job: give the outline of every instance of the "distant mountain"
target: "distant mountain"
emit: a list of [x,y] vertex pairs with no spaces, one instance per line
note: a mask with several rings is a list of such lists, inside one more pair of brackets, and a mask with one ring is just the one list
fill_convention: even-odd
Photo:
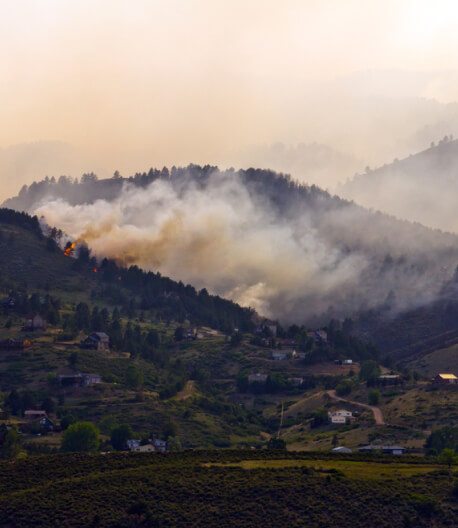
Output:
[[401,218],[420,223],[430,227],[452,232],[458,232],[458,140],[446,137],[436,145],[432,144],[430,148],[417,154],[374,170],[367,169],[365,174],[356,175],[354,179],[337,188],[337,193],[345,198],[350,199],[366,207],[374,208]]
[[342,317],[373,308],[390,314],[430,303],[443,295],[443,284],[452,278],[458,263],[458,237],[367,210],[314,187],[299,185],[286,176],[263,170],[222,171],[215,167],[191,165],[185,168],[153,170],[127,178],[100,180],[89,174],[80,183],[67,179],[34,183],[4,205],[43,216],[50,225],[55,225],[73,237],[86,240],[99,258],[109,257],[124,265],[135,264],[193,284],[246,306],[251,306],[264,315],[288,322],[326,322],[332,317]]

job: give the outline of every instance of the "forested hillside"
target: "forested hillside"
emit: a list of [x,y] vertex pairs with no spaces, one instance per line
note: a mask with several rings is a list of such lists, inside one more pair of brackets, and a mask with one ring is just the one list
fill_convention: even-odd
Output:
[[133,264],[183,280],[256,309],[266,315],[292,322],[327,322],[332,316],[343,317],[380,306],[393,313],[424,305],[441,297],[444,283],[452,279],[458,260],[458,237],[369,211],[312,186],[299,185],[287,176],[264,170],[220,171],[216,167],[191,165],[185,168],[153,170],[124,179],[117,174],[111,179],[99,181],[94,174],[85,174],[80,181],[62,177],[57,181],[47,179],[23,188],[17,197],[6,202],[10,207],[35,213],[75,238],[86,240],[99,260],[108,257],[120,264]]

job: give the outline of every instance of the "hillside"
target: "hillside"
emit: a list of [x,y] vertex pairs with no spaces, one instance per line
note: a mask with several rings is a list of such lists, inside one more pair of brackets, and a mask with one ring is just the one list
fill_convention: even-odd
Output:
[[[428,381],[414,378],[402,365],[389,365],[402,375],[402,386],[396,387],[399,414],[394,422],[382,428],[375,423],[371,411],[366,408],[371,388],[359,370],[367,370],[367,364],[385,360],[376,347],[352,336],[349,322],[331,322],[322,337],[302,326],[268,323],[277,329],[275,337],[267,327],[259,333],[260,316],[233,303],[153,273],[144,273],[138,267],[123,268],[106,259],[98,265],[82,247],[78,256],[66,256],[53,239],[43,235],[36,218],[3,209],[0,213],[0,249],[9,256],[1,262],[0,293],[5,297],[0,318],[0,341],[31,339],[30,347],[0,349],[0,385],[4,415],[0,425],[0,446],[2,441],[2,425],[23,427],[25,410],[46,408],[57,424],[84,420],[94,423],[102,433],[102,450],[111,449],[110,434],[119,425],[128,423],[135,438],[168,437],[179,439],[179,445],[186,448],[237,447],[262,447],[279,432],[292,449],[329,449],[337,437],[353,449],[372,440],[403,444],[412,449],[422,449],[430,431],[455,422],[454,412],[437,414],[435,410],[446,396],[456,398],[456,392],[432,391]],[[29,453],[45,453],[59,449],[63,433],[59,430],[38,436],[36,432],[22,435],[22,449]],[[343,404],[328,395],[334,389],[357,403],[350,406],[358,415],[358,422],[337,426],[328,423],[327,412],[339,410]],[[83,349],[80,344],[91,332],[106,332],[110,340],[110,350]],[[57,376],[89,373],[99,380],[84,387],[57,383]],[[38,312],[47,319],[47,328],[37,332],[22,330],[29,312]],[[405,412],[400,400],[411,396],[428,399],[423,418],[413,406]],[[381,408],[393,400],[393,387],[381,387]],[[262,382],[251,383],[249,377],[258,373]],[[353,358],[350,365],[339,364],[344,358]],[[273,357],[274,353],[285,354],[278,360]]]
[[10,207],[35,213],[76,239],[86,240],[98,258],[111,257],[121,264],[133,264],[183,280],[257,310],[267,316],[297,323],[324,324],[333,316],[344,317],[364,310],[382,307],[392,313],[428,304],[442,295],[444,282],[451,280],[458,263],[458,237],[363,209],[314,187],[299,185],[286,176],[260,170],[221,171],[214,167],[192,167],[154,170],[127,178],[116,177],[99,181],[95,175],[85,175],[80,182],[63,177],[58,182],[47,180],[24,187],[19,196],[6,202]]
[[458,229],[458,141],[446,136],[444,140],[419,153],[383,166],[374,170],[367,169],[365,174],[356,175],[352,180],[338,187],[337,192],[342,197],[353,200],[359,204],[414,222],[418,222],[432,228],[457,233]]

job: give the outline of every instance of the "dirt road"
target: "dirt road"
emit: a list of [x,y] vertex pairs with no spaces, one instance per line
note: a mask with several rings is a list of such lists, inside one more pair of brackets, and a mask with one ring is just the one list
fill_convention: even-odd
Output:
[[377,425],[385,425],[382,412],[381,412],[380,408],[366,404],[350,400],[337,396],[335,390],[330,390],[326,392],[329,396],[337,400],[343,401],[348,403],[370,409],[373,413],[374,418]]

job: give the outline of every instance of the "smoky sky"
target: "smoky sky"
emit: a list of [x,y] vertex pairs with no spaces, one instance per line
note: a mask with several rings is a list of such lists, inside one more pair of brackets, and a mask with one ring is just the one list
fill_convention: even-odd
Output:
[[[448,104],[457,100],[458,78],[456,74],[458,39],[455,29],[457,9],[453,2],[401,1],[368,2],[364,0],[285,1],[257,0],[166,0],[101,1],[78,0],[30,0],[26,2],[3,2],[0,8],[0,109],[1,115],[0,148],[49,140],[71,145],[82,162],[33,164],[33,155],[24,153],[33,170],[22,173],[7,163],[0,173],[2,200],[19,190],[21,185],[46,176],[78,175],[88,159],[108,175],[117,169],[127,176],[142,167],[194,163],[241,167],[253,164],[266,168],[272,159],[246,155],[280,142],[293,149],[300,144],[320,143],[363,165],[380,164],[422,148],[457,122]],[[293,165],[295,178],[330,187],[352,175],[354,163],[310,172],[307,164],[298,167],[292,159],[272,168],[286,171]],[[430,134],[421,135],[426,126],[434,127]]]

